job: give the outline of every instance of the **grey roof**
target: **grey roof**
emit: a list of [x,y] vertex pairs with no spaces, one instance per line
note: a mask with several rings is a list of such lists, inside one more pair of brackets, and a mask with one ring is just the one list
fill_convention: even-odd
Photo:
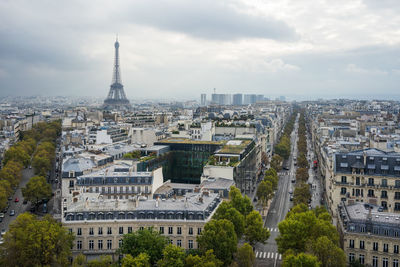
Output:
[[211,189],[225,189],[229,191],[230,188],[233,184],[234,186],[234,181],[230,179],[222,178],[219,178],[215,179],[208,179],[202,182],[200,186],[204,188]]
[[82,172],[86,170],[92,169],[92,168],[96,167],[96,165],[91,159],[85,158],[70,158],[65,161],[64,161],[62,169],[63,172],[68,172],[72,171],[77,172]]
[[[400,214],[396,213],[382,212],[378,212],[378,206],[376,206],[369,204],[372,209],[371,210],[371,216],[370,218],[372,222],[374,222],[382,224],[395,224],[395,225],[400,227]],[[368,219],[369,212],[367,208],[365,208],[363,203],[355,203],[357,204],[349,205],[345,206],[348,216],[349,220],[352,221],[367,221]]]

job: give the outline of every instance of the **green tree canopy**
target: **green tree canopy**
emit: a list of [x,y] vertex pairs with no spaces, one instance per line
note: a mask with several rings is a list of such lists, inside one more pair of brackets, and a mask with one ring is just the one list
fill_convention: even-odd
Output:
[[270,199],[272,199],[274,190],[273,187],[272,183],[269,181],[267,181],[263,180],[259,185],[256,193],[258,200],[262,205],[264,207],[265,207]]
[[243,197],[239,189],[234,186],[231,186],[229,194],[229,197],[231,201],[231,205],[237,210],[244,216],[248,214],[253,210],[253,206],[250,199],[246,196]]
[[282,157],[277,154],[276,154],[272,157],[270,165],[272,169],[273,169],[277,172],[279,172],[282,168],[282,164],[283,160]]
[[346,256],[343,250],[335,244],[326,236],[321,236],[311,245],[311,249],[314,255],[317,256],[320,261],[324,267],[346,267]]
[[152,229],[143,229],[135,232],[123,235],[122,244],[119,250],[120,253],[125,254],[129,254],[134,257],[138,256],[141,253],[145,253],[149,255],[151,264],[156,263],[162,256],[163,250],[166,246],[168,242],[168,238],[160,234]]
[[305,267],[317,267],[321,266],[316,257],[312,255],[303,253],[299,253],[298,255],[290,254],[285,256],[284,259],[283,263],[283,267],[300,267],[298,266]]
[[247,243],[244,244],[244,245],[238,248],[236,255],[236,260],[239,266],[244,267],[251,267],[254,265],[255,261],[255,254],[251,245]]
[[293,199],[294,205],[301,204],[301,203],[306,204],[311,197],[310,189],[308,184],[304,183],[302,183],[295,187],[295,189],[293,195]]
[[24,188],[22,188],[22,193],[24,198],[33,203],[38,203],[39,200],[44,199],[48,199],[50,198],[52,193],[50,184],[47,183],[45,178],[41,176],[36,176],[31,178],[30,179]]
[[229,264],[232,260],[233,255],[237,249],[237,239],[233,224],[229,221],[225,219],[220,220],[212,220],[205,224],[203,231],[201,235],[197,236],[197,240],[199,247],[200,251],[205,252],[212,249],[214,251],[217,258],[222,261],[226,264]]
[[23,213],[16,218],[10,225],[9,230],[4,237],[4,242],[2,246],[0,261],[0,265],[5,266],[65,266],[69,265],[68,257],[70,256],[70,251],[74,237],[59,223],[48,215],[41,219],[29,213]]
[[126,254],[122,260],[122,264],[121,262],[122,267],[150,267],[150,257],[145,253],[140,253],[139,255],[134,258],[130,254]]
[[213,217],[213,219],[217,220],[222,219],[226,219],[232,222],[238,239],[240,239],[243,234],[244,230],[245,219],[243,215],[237,210],[232,206],[231,202],[225,201],[220,204],[215,213]]
[[7,150],[4,155],[4,159],[3,163],[4,165],[7,164],[8,161],[13,161],[21,163],[25,167],[29,165],[30,159],[30,157],[26,150],[21,146],[14,145]]
[[256,242],[264,243],[269,238],[270,234],[270,233],[263,225],[263,221],[261,216],[258,211],[252,211],[251,213],[246,216],[246,221],[245,232],[244,232],[246,241],[249,241],[250,245],[254,246]]
[[213,252],[212,248],[211,250],[206,251],[204,255],[201,256],[197,255],[192,255],[190,254],[186,257],[185,262],[185,267],[220,267],[224,264],[221,260],[217,259]]
[[157,266],[162,267],[184,267],[185,263],[185,253],[183,249],[174,245],[170,244],[170,245],[166,246],[163,251],[163,257],[160,261],[159,259]]

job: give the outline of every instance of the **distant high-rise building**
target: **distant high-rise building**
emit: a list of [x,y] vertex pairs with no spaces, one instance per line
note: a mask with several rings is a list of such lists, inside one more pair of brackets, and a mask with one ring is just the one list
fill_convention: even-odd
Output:
[[219,104],[219,97],[220,99],[219,94],[213,93],[211,96],[211,100],[212,104]]
[[257,94],[256,101],[256,102],[260,102],[264,101],[264,95],[260,94],[258,96]]
[[244,104],[252,104],[256,103],[257,99],[257,95],[255,94],[245,94],[244,97]]
[[281,101],[285,101],[285,96],[280,96],[279,99]]
[[206,104],[206,94],[201,94],[201,106],[205,106]]
[[128,110],[131,106],[129,101],[126,97],[123,87],[121,78],[119,60],[119,43],[117,39],[114,45],[115,49],[114,67],[113,74],[112,83],[110,87],[109,93],[107,97],[104,101],[103,108],[109,110],[113,109],[122,110]]
[[213,93],[212,96],[211,102],[214,104],[223,105],[231,105],[232,101],[232,95],[230,94],[219,94]]
[[234,94],[233,97],[233,105],[242,105],[243,103],[243,95],[241,94]]

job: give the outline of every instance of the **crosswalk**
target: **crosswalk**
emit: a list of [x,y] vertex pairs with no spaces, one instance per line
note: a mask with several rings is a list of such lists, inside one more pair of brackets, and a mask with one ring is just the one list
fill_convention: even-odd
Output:
[[296,174],[296,172],[294,171],[281,171],[279,174],[282,176],[295,176]]
[[258,259],[269,259],[282,260],[282,255],[276,252],[271,252],[259,251],[255,251],[255,257]]
[[279,229],[277,228],[271,228],[267,227],[267,229],[271,232],[279,232]]

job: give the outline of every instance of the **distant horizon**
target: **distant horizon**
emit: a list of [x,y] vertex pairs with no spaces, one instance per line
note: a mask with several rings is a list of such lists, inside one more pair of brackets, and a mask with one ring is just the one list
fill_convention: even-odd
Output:
[[49,3],[45,1],[3,1],[0,5],[1,36],[0,49],[0,95],[81,95],[106,97],[112,78],[115,38],[118,33],[121,75],[126,95],[130,99],[157,99],[161,98],[196,99],[201,92],[211,93],[214,87],[221,93],[233,93],[237,92],[270,95],[285,95],[289,99],[348,98],[363,99],[380,98],[399,99],[400,69],[400,34],[396,23],[400,9],[400,1],[375,1],[371,0],[347,1],[279,1],[274,2],[239,0],[216,1],[174,0],[170,1],[140,0],[135,1],[119,0],[112,3],[103,0]]

